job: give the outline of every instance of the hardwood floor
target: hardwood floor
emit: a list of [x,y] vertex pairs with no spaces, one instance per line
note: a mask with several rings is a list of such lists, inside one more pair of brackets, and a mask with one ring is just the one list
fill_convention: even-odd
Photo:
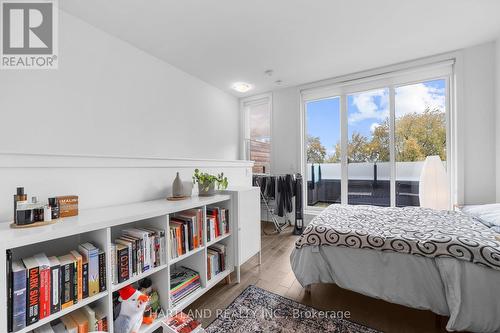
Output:
[[[349,311],[351,316],[349,320],[389,333],[393,332],[402,333],[430,333],[445,332],[446,318],[440,318],[431,312],[413,309],[393,304],[342,289],[332,284],[323,284],[313,285],[310,294],[306,293],[297,281],[291,269],[289,258],[297,236],[291,235],[292,227],[280,235],[262,235],[262,265],[258,265],[257,258],[253,258],[242,267],[241,284],[233,283],[229,284],[221,283],[209,291],[189,307],[186,311],[191,310],[191,314],[196,316],[205,327],[215,319],[218,310],[223,310],[249,285],[253,284],[259,287],[321,310]],[[263,228],[270,229],[269,224],[263,222]],[[204,308],[210,310],[203,313]]]

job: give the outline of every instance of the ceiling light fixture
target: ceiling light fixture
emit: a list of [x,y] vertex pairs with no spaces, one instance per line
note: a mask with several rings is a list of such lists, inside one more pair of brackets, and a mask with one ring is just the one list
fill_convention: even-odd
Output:
[[238,92],[243,93],[250,91],[253,87],[251,84],[243,82],[237,82],[232,85],[232,89]]

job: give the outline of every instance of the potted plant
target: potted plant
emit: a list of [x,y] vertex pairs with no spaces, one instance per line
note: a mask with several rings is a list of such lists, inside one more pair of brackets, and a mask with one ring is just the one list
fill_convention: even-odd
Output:
[[202,196],[209,196],[215,194],[215,184],[218,190],[222,189],[226,189],[228,185],[227,177],[224,177],[223,173],[218,174],[217,176],[206,173],[202,173],[199,169],[195,169],[193,177],[193,183],[198,183],[199,195]]

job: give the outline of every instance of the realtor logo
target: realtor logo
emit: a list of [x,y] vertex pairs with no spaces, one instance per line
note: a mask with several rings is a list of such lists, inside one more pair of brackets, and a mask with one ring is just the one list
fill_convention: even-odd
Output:
[[15,0],[1,0],[2,34],[1,69],[57,69],[57,9],[54,1],[33,0],[29,1]]

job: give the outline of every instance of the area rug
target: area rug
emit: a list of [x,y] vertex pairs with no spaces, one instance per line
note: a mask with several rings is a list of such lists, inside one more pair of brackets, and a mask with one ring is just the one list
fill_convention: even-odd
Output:
[[348,315],[340,311],[321,311],[259,288],[255,286],[248,286],[226,309],[221,311],[215,320],[206,329],[206,333],[245,333],[249,332],[264,333],[286,333],[290,332],[297,333],[381,333],[376,330],[351,322],[344,318]]

